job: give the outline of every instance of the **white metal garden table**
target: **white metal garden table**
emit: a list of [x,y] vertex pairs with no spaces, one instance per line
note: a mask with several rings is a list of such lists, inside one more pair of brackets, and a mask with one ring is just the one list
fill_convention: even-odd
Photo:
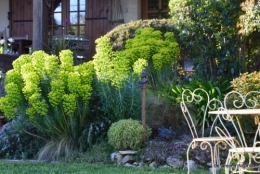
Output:
[[[221,109],[216,111],[209,111],[209,114],[213,114],[217,115],[221,118],[223,118],[226,120],[232,121],[233,124],[235,129],[236,129],[233,119],[235,117],[236,120],[239,127],[239,132],[236,130],[241,143],[239,147],[234,141],[227,141],[227,143],[232,147],[229,149],[229,153],[226,160],[225,169],[226,174],[230,173],[230,169],[232,173],[242,173],[247,172],[260,173],[259,168],[260,170],[260,146],[259,148],[260,142],[256,140],[258,135],[259,136],[260,129],[259,118],[260,113],[260,109],[234,109],[230,110],[221,108],[223,109]],[[258,125],[257,128],[252,146],[249,147],[245,138],[244,132],[242,128],[240,118],[239,116],[254,116],[255,120],[255,124]],[[227,132],[224,132],[227,130],[221,130],[218,126],[216,129],[219,134],[223,136],[223,138],[229,137],[231,133]],[[238,163],[234,166],[231,165],[232,160],[233,160],[236,159]],[[248,163],[246,164],[246,160],[248,160]],[[256,172],[255,169],[253,169],[256,168]]]

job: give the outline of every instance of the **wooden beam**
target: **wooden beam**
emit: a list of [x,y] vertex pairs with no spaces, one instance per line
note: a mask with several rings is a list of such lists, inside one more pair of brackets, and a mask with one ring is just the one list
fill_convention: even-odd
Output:
[[44,49],[47,44],[48,40],[48,22],[47,20],[48,16],[47,11],[48,13],[47,7],[44,0],[33,0],[33,34],[32,45],[32,49],[33,51],[40,50]]

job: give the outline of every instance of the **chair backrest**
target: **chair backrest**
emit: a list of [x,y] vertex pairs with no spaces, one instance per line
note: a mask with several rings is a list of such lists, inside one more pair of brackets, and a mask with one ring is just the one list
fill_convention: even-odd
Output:
[[[210,100],[209,94],[203,89],[199,88],[198,88],[194,90],[193,91],[189,89],[185,89],[182,93],[182,100],[180,104],[182,111],[188,126],[190,130],[193,137],[194,138],[204,137],[205,135],[205,124],[206,118],[208,114],[209,109],[211,110],[210,103],[212,102],[213,104],[213,100]],[[199,106],[202,108],[198,108],[202,111],[201,114],[202,122],[201,129],[201,133],[199,134],[196,128],[197,128],[197,125],[195,121],[195,117],[197,113],[195,113],[195,114],[191,112],[192,108],[192,107],[197,106],[195,105]],[[210,130],[210,135],[212,134],[214,123],[215,125],[216,119],[216,117],[213,121],[213,125],[212,123]],[[199,103],[203,103],[199,105],[198,105]]]
[[[260,91],[251,91],[245,94],[235,91],[230,91],[232,92],[227,93],[224,98],[224,107],[227,111],[227,115],[226,115],[232,123],[233,126],[235,130],[239,141],[242,147],[246,147],[247,146],[247,142],[245,137],[244,136],[244,132],[241,132],[242,129],[244,131],[243,127],[237,119],[240,119],[237,117],[232,116],[229,112],[229,110],[238,109],[255,109],[260,108]],[[255,121],[255,126],[251,123],[250,127],[254,127],[252,134],[253,133],[258,134],[256,133],[255,133],[255,129],[257,129],[257,124],[260,122],[256,120]],[[240,120],[242,118],[244,118],[246,120],[251,119],[247,116],[241,116]],[[254,117],[254,116],[255,115],[251,115],[252,116],[251,118]],[[255,118],[259,118],[257,117],[255,117]]]

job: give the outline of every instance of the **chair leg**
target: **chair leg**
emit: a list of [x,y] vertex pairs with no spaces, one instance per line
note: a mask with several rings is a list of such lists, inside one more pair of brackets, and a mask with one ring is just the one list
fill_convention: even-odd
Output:
[[209,145],[211,153],[211,157],[212,169],[212,173],[215,174],[216,174],[216,169],[215,162],[216,158],[215,160],[216,151],[215,153],[215,146],[213,149],[212,146],[209,142],[204,142],[201,144],[206,143]]
[[219,167],[220,165],[219,149],[219,143],[216,143],[214,146],[214,151],[213,149],[214,155],[214,156],[215,162],[214,160],[215,164],[215,167]]
[[188,147],[186,154],[187,158],[187,166],[188,172],[187,173],[189,174],[190,172],[189,158],[189,153],[190,149],[194,142],[191,142]]
[[233,167],[231,166],[230,166],[232,159],[232,157],[231,152],[229,152],[226,160],[225,167],[225,174],[230,174],[230,167]]

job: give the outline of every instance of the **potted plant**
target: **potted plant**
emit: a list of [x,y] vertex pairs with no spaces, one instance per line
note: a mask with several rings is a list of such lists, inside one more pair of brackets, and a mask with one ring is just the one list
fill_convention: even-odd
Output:
[[65,22],[67,26],[67,28],[68,34],[73,35],[75,35],[74,29],[71,25],[71,22],[67,19],[66,18]]

